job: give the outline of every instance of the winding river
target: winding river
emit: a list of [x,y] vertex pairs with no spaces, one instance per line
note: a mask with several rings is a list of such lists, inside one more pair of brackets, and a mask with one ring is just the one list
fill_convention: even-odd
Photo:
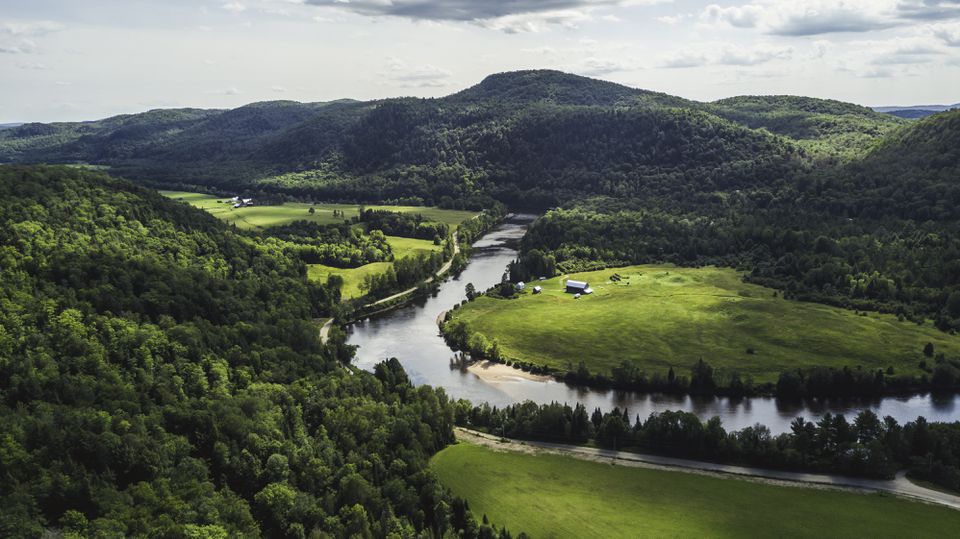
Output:
[[874,399],[814,399],[795,401],[765,397],[748,398],[698,397],[628,392],[573,387],[561,382],[528,380],[517,377],[506,380],[486,381],[474,374],[451,366],[450,359],[454,354],[439,335],[436,318],[445,310],[465,299],[465,285],[472,282],[479,291],[499,283],[508,263],[516,257],[516,243],[523,235],[531,216],[520,216],[501,225],[475,243],[469,265],[461,274],[441,284],[436,294],[395,310],[354,324],[348,328],[348,343],[359,346],[355,362],[359,367],[370,370],[378,362],[390,357],[398,357],[415,384],[428,384],[444,388],[451,397],[502,406],[522,401],[582,403],[590,410],[597,407],[606,410],[627,407],[631,415],[646,418],[650,413],[671,410],[687,410],[704,419],[719,415],[728,431],[760,423],[766,425],[775,433],[789,431],[789,422],[799,415],[812,420],[826,413],[844,413],[850,420],[860,409],[871,409],[881,417],[889,415],[904,423],[921,415],[932,421],[954,421],[960,419],[960,395],[938,395],[930,394]]

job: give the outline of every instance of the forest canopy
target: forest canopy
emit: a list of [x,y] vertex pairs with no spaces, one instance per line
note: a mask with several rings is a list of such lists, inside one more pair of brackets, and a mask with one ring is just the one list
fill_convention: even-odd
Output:
[[449,496],[426,470],[428,457],[452,441],[453,407],[444,392],[425,386],[414,388],[395,358],[368,373],[347,367],[353,351],[335,334],[330,345],[321,345],[313,318],[326,315],[337,300],[336,293],[306,279],[304,262],[270,239],[235,230],[200,210],[167,199],[153,191],[76,167],[0,167],[0,483],[0,536],[37,538],[53,532],[68,537],[307,537],[440,536],[467,528],[466,537],[494,537],[493,527],[473,521],[463,504]]

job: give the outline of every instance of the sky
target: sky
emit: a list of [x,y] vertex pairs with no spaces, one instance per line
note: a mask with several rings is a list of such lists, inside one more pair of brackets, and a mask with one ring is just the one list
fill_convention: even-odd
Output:
[[871,106],[960,103],[960,0],[361,0],[0,0],[0,123],[36,121],[78,121],[168,107],[230,108],[262,100],[326,101],[341,98],[368,99],[402,96],[440,97],[473,85],[492,73],[524,69],[550,68],[704,101],[745,94],[792,94],[837,99]]

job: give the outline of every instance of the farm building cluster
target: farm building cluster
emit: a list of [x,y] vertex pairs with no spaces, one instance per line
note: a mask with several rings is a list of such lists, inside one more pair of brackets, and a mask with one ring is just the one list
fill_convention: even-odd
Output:
[[593,291],[590,287],[588,282],[582,281],[570,280],[566,280],[566,292],[569,293],[575,294],[575,297],[579,297],[581,295],[588,295],[593,293]]
[[232,208],[240,208],[254,205],[254,202],[252,198],[242,198],[238,196],[230,198],[230,202],[233,204]]

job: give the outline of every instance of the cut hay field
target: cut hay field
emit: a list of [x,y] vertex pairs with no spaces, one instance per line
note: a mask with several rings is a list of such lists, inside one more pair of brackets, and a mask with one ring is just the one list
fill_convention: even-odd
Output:
[[[261,229],[288,224],[298,220],[305,220],[322,224],[337,224],[358,215],[360,206],[356,204],[316,204],[288,202],[281,205],[261,206],[257,205],[235,209],[229,202],[229,197],[219,197],[209,194],[178,191],[160,191],[164,196],[189,203],[241,228],[248,229]],[[368,209],[381,209],[401,213],[420,213],[427,221],[442,222],[454,227],[465,221],[474,217],[478,213],[469,211],[449,210],[433,207],[378,205],[362,205]],[[334,209],[343,212],[343,217],[333,215]],[[308,212],[311,206],[315,211],[313,215]]]
[[[348,299],[359,297],[363,295],[360,286],[366,276],[385,272],[392,264],[392,262],[375,262],[355,268],[339,268],[318,264],[308,264],[308,277],[312,280],[325,281],[332,274],[337,274],[343,277],[344,281],[341,293],[343,298]],[[394,254],[395,259],[399,259],[442,250],[442,246],[433,245],[433,241],[387,236],[387,240]]]
[[[607,373],[626,359],[650,373],[664,373],[672,366],[684,374],[701,357],[721,373],[737,372],[758,382],[775,382],[780,373],[799,367],[861,365],[872,370],[893,367],[895,374],[920,375],[919,362],[924,358],[922,350],[927,341],[949,356],[960,352],[960,339],[925,325],[898,321],[895,316],[872,313],[865,315],[825,305],[785,300],[768,288],[742,282],[736,270],[721,268],[678,268],[670,266],[636,266],[569,275],[572,279],[588,281],[596,293],[576,299],[563,291],[564,277],[538,283],[545,291],[537,296],[527,292],[514,301],[481,297],[454,312],[454,319],[466,321],[470,333],[478,333],[498,342],[503,356],[565,371],[575,369],[582,360],[591,372]],[[615,272],[624,278],[619,282],[609,280]]]
[[461,443],[448,447],[433,457],[429,467],[446,487],[467,501],[478,520],[485,514],[495,525],[507,527],[515,535],[522,531],[535,538],[748,537],[811,538],[836,537],[902,538],[907,537],[954,537],[960,523],[960,511],[901,499],[888,495],[770,485],[733,478],[722,478],[689,473],[618,466],[559,456],[496,451],[476,445]]

